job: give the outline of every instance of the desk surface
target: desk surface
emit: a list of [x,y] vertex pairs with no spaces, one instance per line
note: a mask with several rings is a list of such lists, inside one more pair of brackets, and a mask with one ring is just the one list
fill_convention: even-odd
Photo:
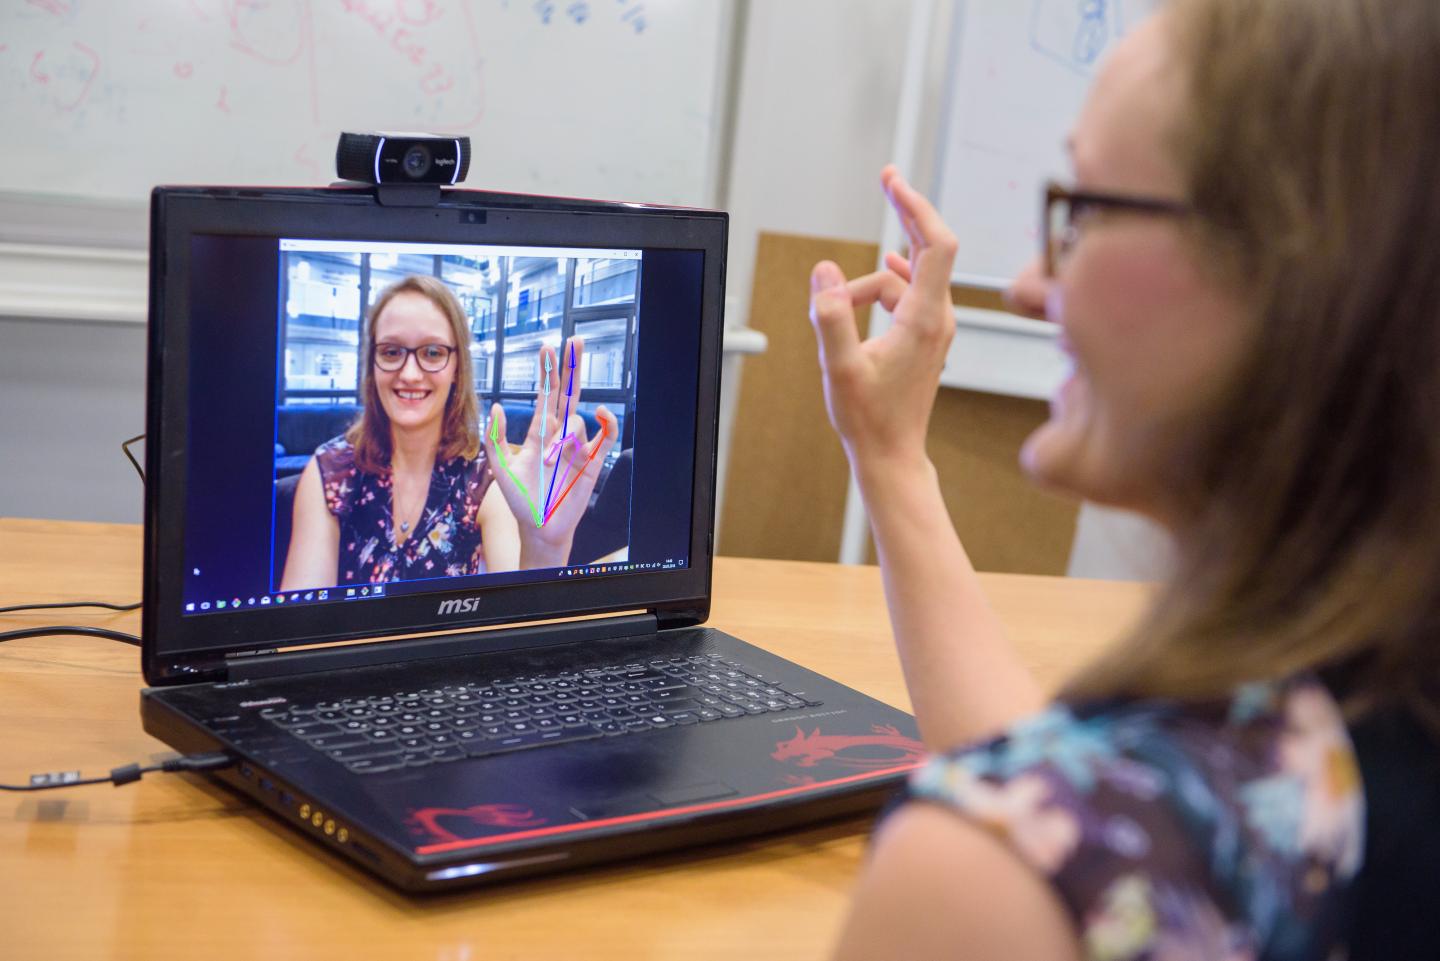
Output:
[[[493,888],[423,899],[398,894],[297,836],[251,804],[198,776],[152,774],[137,784],[0,795],[0,937],[5,958],[424,958],[439,961],[570,958],[685,959],[780,957],[795,961],[827,956],[865,849],[869,820],[851,820],[804,831]],[[110,642],[72,636],[4,642],[0,654],[0,781],[22,784],[32,772],[79,768],[89,777],[167,750],[140,730],[138,650]],[[878,568],[724,558],[717,560],[711,624],[896,705],[909,706],[891,643]],[[138,526],[0,519],[0,606],[68,600],[136,601],[140,596],[141,538]],[[1124,628],[1145,603],[1141,585],[1013,575],[982,575],[991,599],[1023,655],[1045,684],[1054,685]],[[0,630],[61,622],[139,632],[139,612],[60,611],[0,616]]]

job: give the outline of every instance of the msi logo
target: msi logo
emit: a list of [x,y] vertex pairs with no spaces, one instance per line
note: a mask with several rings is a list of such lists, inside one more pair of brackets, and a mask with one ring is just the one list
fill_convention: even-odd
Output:
[[438,615],[443,616],[447,615],[473,613],[479,610],[481,599],[480,595],[471,597],[446,600],[439,604]]

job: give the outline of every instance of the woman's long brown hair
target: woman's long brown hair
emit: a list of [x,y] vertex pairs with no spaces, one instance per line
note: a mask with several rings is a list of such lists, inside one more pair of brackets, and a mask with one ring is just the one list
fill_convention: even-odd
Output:
[[372,355],[377,321],[386,306],[400,293],[412,292],[424,296],[438,307],[449,323],[455,347],[453,356],[457,365],[452,390],[446,401],[436,459],[441,462],[457,457],[472,459],[480,453],[478,403],[474,388],[473,364],[470,352],[470,333],[464,310],[450,288],[436,277],[412,274],[384,289],[377,297],[370,310],[365,327],[362,346],[361,394],[363,401],[361,414],[345,435],[354,448],[356,466],[364,472],[378,475],[389,473],[392,453],[391,423],[381,404],[375,380]]
[[1440,92],[1440,4],[1433,0],[1171,0],[1164,13],[1185,74],[1188,103],[1173,141],[1197,211],[1194,242],[1223,282],[1237,285],[1255,311],[1252,347],[1190,458],[1165,480],[1186,504],[1174,574],[1133,636],[1071,683],[1070,696],[1215,697],[1244,680],[1277,678],[1303,669],[1338,668],[1345,676],[1351,710],[1400,703],[1440,733]]

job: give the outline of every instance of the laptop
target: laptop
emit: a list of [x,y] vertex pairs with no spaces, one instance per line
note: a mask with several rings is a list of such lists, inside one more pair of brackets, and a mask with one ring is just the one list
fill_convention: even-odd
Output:
[[[716,211],[437,189],[159,187],[152,193],[145,514],[142,714],[145,730],[181,752],[230,751],[238,764],[212,776],[267,810],[312,844],[409,892],[494,882],[873,812],[922,757],[913,717],[705,624],[710,605],[727,215]],[[495,538],[489,556],[444,554],[434,527],[399,537],[385,497],[366,506],[384,544],[339,555],[334,574],[299,586],[285,577],[295,538],[314,538],[296,503],[321,496],[303,477],[323,460],[316,450],[353,435],[373,354],[365,320],[388,287],[416,275],[440,280],[462,308],[471,387],[498,461],[462,455],[477,483],[518,465],[536,406],[565,389],[565,423],[599,466],[588,493],[557,466],[515,479],[533,502],[513,523],[554,518],[564,488],[580,497],[569,555],[538,564],[502,563]],[[413,552],[408,565],[372,563],[398,544]],[[561,367],[558,381],[540,374],[546,356]]]

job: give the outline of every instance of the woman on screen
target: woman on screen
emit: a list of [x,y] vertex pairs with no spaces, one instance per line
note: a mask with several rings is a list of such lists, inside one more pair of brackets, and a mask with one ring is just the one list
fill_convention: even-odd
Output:
[[[563,566],[605,454],[616,435],[614,419],[603,407],[598,415],[606,434],[590,442],[578,415],[572,415],[566,444],[559,444],[561,414],[551,409],[545,418],[534,417],[524,443],[514,450],[504,443],[503,413],[490,426],[497,436],[482,443],[465,312],[449,287],[435,277],[409,276],[381,292],[371,309],[364,340],[370,361],[362,376],[362,414],[348,432],[321,445],[302,473],[295,495],[293,531],[280,589],[291,590]],[[509,472],[538,470],[542,418],[551,471],[573,465],[576,479],[570,495],[538,526]],[[551,404],[562,395],[554,350],[544,346],[536,362],[552,379],[548,390],[537,390],[537,412],[542,394]],[[583,342],[573,340],[576,358],[583,355]],[[495,490],[496,466],[505,481]]]
[[[882,823],[837,954],[840,958],[1354,960],[1435,956],[1437,919],[1433,875],[1440,858],[1440,196],[1434,173],[1440,154],[1440,6],[1432,0],[1174,0],[1124,39],[1097,78],[1068,142],[1075,180],[1046,191],[1044,253],[1016,279],[1009,296],[1017,312],[1058,323],[1073,369],[1020,458],[1040,485],[1153,517],[1172,534],[1177,561],[1145,621],[1050,702],[1007,642],[950,522],[926,447],[926,427],[955,323],[949,288],[957,238],[893,168],[881,180],[909,238],[908,259],[890,253],[885,271],[848,281],[830,261],[814,268],[811,306],[829,411],[866,500],[907,685],[931,759],[911,776],[907,802]],[[861,342],[854,310],[879,301],[895,320],[879,338]]]
[[382,291],[371,308],[365,339],[369,362],[362,375],[362,412],[346,434],[322,444],[305,468],[296,489],[293,529],[281,590],[459,575],[515,568],[519,562],[516,525],[502,498],[490,492],[491,474],[479,447],[478,407],[474,392],[468,328],[462,307],[446,284],[432,277],[410,276]]

